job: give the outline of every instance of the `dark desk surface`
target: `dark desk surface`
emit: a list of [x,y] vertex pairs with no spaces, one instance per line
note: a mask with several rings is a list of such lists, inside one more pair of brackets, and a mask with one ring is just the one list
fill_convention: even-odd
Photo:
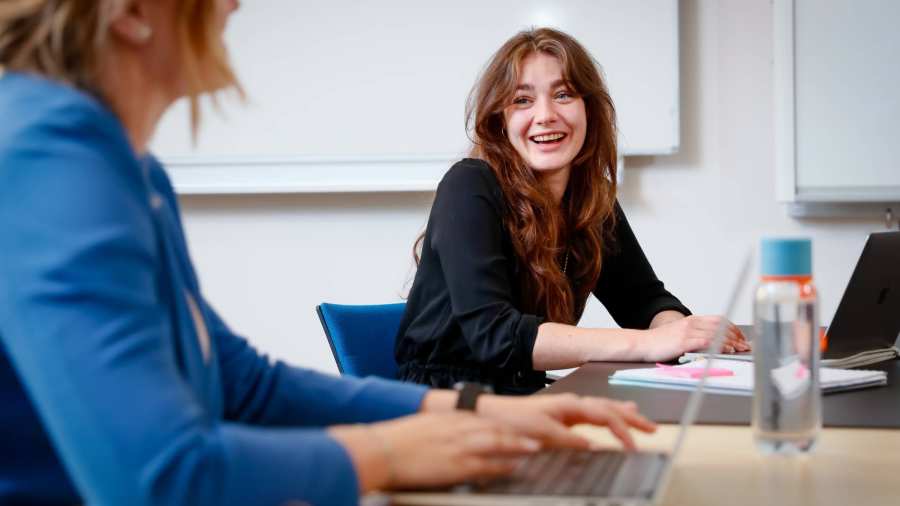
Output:
[[[608,384],[608,378],[615,370],[652,366],[646,363],[611,363],[599,362],[586,364],[568,376],[557,381],[542,392],[551,393],[571,392],[581,395],[600,396],[635,401],[643,414],[660,423],[678,423],[690,392]],[[835,427],[888,428],[900,428],[900,359],[866,367],[866,368],[888,371],[888,385],[861,390],[828,394],[823,397],[823,421],[825,426]],[[751,418],[751,397],[713,394],[705,394],[697,423],[708,424],[748,425]]]

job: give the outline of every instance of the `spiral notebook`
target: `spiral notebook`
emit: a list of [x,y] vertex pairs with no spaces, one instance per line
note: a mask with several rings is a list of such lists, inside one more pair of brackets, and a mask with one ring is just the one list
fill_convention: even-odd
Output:
[[[822,358],[821,363],[824,367],[836,368],[854,368],[861,367],[895,359],[900,357],[900,348],[894,346],[889,348],[882,348],[864,351],[842,358]],[[746,353],[723,354],[691,353],[686,353],[677,360],[683,364],[706,358],[747,362],[752,362],[753,358],[752,352],[744,352]]]

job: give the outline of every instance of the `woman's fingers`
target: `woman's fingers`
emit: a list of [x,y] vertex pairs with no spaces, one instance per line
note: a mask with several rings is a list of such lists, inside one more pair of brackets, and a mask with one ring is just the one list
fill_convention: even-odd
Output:
[[751,348],[744,335],[737,326],[733,324],[729,324],[725,343],[737,352],[741,352],[750,351]]
[[750,344],[745,334],[735,325],[731,324],[732,329],[736,335],[739,342],[739,351],[749,351],[752,349]]
[[618,412],[611,412],[607,416],[607,420],[606,425],[616,438],[619,439],[624,447],[629,450],[634,450],[636,447],[634,440],[629,430],[628,426]]
[[[714,339],[722,327],[724,318],[717,316],[699,316],[695,318],[688,334],[689,338],[701,337],[711,341]],[[731,322],[725,320],[725,336],[720,351],[726,353],[730,353],[750,351],[751,347],[747,341],[746,337],[738,327]]]
[[508,475],[514,471],[517,466],[521,463],[521,457],[501,457],[485,455],[469,455],[462,461],[461,466],[465,471],[465,479],[479,478],[486,479],[495,478]]
[[555,416],[563,421],[565,425],[573,425],[581,423],[590,423],[594,424],[605,423],[606,417],[611,410],[636,411],[636,404],[632,401],[620,401],[612,399],[596,397],[583,397],[572,394],[562,394],[555,406]]
[[463,441],[467,450],[473,453],[485,455],[523,455],[533,453],[539,450],[542,445],[538,440],[515,433],[510,429],[491,424],[487,424],[482,428],[468,433]]
[[654,423],[638,413],[636,405],[632,402],[624,402],[606,399],[595,399],[579,398],[577,412],[570,415],[570,422],[575,423],[589,423],[607,426],[610,430],[622,443],[625,447],[631,449],[635,447],[633,439],[629,429],[634,428],[646,432],[653,432],[656,427]]
[[589,440],[573,432],[567,427],[558,421],[549,417],[545,417],[541,422],[542,428],[545,438],[546,443],[551,446],[579,449],[584,449],[589,448],[591,444]]
[[611,431],[622,443],[624,447],[630,450],[637,448],[630,432],[631,427],[647,433],[653,433],[656,429],[656,424],[639,413],[633,408],[615,408],[610,412],[608,424]]
[[710,344],[710,339],[703,337],[691,337],[686,340],[685,345],[685,351],[700,351],[704,350],[708,348]]
[[628,425],[643,432],[650,433],[655,432],[657,427],[654,422],[640,414],[635,407],[630,409],[624,409],[621,414]]
[[575,423],[590,422],[581,412],[578,399],[574,396],[559,396],[552,405],[552,410],[532,414],[520,428],[529,436],[538,438],[549,446],[573,448],[590,448],[590,442],[585,438],[571,431],[567,426]]

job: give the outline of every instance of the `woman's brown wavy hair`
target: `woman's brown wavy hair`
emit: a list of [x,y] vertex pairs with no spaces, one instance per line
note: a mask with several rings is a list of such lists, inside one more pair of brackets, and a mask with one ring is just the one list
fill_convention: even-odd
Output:
[[[598,65],[584,48],[572,37],[558,30],[541,28],[521,31],[510,39],[494,54],[470,95],[466,110],[467,124],[473,144],[470,156],[486,160],[498,180],[508,206],[504,220],[524,274],[519,281],[526,312],[545,315],[549,321],[572,324],[576,322],[576,300],[583,300],[595,285],[600,273],[605,246],[611,245],[616,191],[617,154],[615,109]],[[584,145],[572,163],[569,182],[562,203],[558,205],[549,191],[514,149],[507,137],[504,126],[504,110],[512,104],[523,60],[536,52],[556,57],[562,65],[564,79],[572,92],[584,100],[587,123]],[[568,250],[568,274],[574,282],[571,287],[562,266]]]

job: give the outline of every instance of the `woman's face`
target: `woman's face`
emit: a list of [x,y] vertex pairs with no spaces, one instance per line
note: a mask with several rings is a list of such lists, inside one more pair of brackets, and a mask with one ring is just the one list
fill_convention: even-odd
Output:
[[586,112],[583,99],[575,95],[563,79],[561,63],[555,57],[539,52],[528,56],[522,62],[516,91],[512,102],[504,111],[506,134],[511,144],[531,169],[538,172],[568,170],[584,144],[586,129]]

